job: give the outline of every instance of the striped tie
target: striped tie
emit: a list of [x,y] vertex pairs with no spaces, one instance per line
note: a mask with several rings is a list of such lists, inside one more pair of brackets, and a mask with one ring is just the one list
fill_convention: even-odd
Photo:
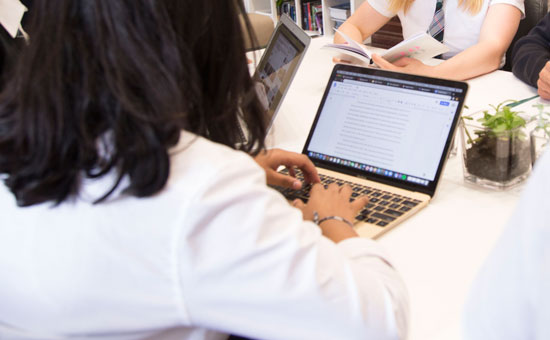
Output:
[[434,37],[437,40],[441,42],[443,41],[444,29],[444,17],[443,4],[443,0],[437,0],[436,7],[434,15],[432,22],[429,27],[427,33]]

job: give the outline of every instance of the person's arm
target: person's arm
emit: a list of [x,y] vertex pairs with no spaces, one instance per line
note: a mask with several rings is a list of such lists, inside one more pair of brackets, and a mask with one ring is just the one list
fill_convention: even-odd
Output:
[[[331,233],[337,228],[344,233],[356,233],[347,224],[331,219],[319,226],[303,219],[311,217],[289,205],[281,195],[266,187],[263,173],[245,157],[235,157],[234,161],[213,165],[213,169],[207,169],[208,187],[194,195],[195,202],[187,208],[191,213],[185,221],[185,227],[178,236],[178,262],[178,295],[189,324],[252,338],[295,339],[406,339],[408,319],[408,301],[406,289],[388,256],[377,242],[355,236],[336,241],[339,237]],[[364,202],[357,202],[355,207],[349,203],[350,190],[342,191],[335,185],[325,189],[318,184],[308,206],[319,213],[319,217],[334,215],[346,216]]]
[[515,43],[512,58],[512,62],[513,66],[512,70],[515,76],[526,83],[534,87],[538,87],[540,96],[545,99],[550,99],[550,67],[547,62],[550,61],[550,14],[547,14],[529,34],[521,38]]
[[461,80],[465,80],[494,71],[499,67],[503,56],[510,44],[517,30],[521,16],[521,12],[517,7],[506,4],[496,4],[490,6],[481,28],[479,39],[478,43],[470,47],[447,60],[436,66],[430,66],[412,58],[403,58],[392,64],[386,61],[377,55],[373,55],[373,61],[382,68],[398,71],[442,78]]
[[550,339],[550,329],[548,321],[550,316],[550,294],[548,288],[550,277],[550,255],[548,248],[550,241],[550,216],[547,212],[550,202],[548,191],[550,187],[550,154],[546,153],[537,163],[529,181],[522,192],[522,196],[512,217],[485,262],[474,281],[465,304],[463,315],[464,340],[495,340]]
[[[311,190],[311,196],[307,204],[298,199],[293,202],[294,206],[302,210],[303,218],[310,221],[314,221],[314,213],[317,213],[320,221],[329,216],[336,216],[341,217],[350,223],[354,220],[357,213],[369,202],[366,196],[359,197],[354,201],[350,203],[350,199],[352,191],[351,187],[347,185],[342,186],[332,183],[326,188],[319,184],[314,185]],[[344,222],[334,219],[329,219],[318,224],[322,231],[323,235],[335,242],[339,242],[349,238],[358,236],[354,229]]]
[[539,94],[541,98],[548,100],[550,99],[550,61],[547,61],[544,65],[539,74],[539,78],[538,78],[536,87],[538,88],[538,94]]
[[[279,149],[272,149],[260,152],[254,159],[264,170],[266,174],[266,180],[268,185],[276,185],[290,188],[298,190],[302,187],[302,183],[294,177],[295,173],[294,168],[297,168],[301,170],[304,176],[306,183],[317,183],[321,181],[314,165],[306,155],[296,153]],[[284,166],[289,169],[290,176],[285,175],[277,172],[277,170],[280,166]]]
[[[371,6],[367,0],[340,26],[339,30],[351,38],[360,43],[362,43],[391,19],[391,17],[384,16]],[[345,43],[345,39],[337,33],[334,34],[334,43]]]
[[[368,202],[366,197],[360,197],[352,203],[349,202],[351,195],[351,187],[347,186],[330,185],[326,188],[319,184],[320,180],[315,166],[307,156],[279,149],[271,149],[260,153],[253,159],[265,170],[267,184],[276,185],[297,189],[302,188],[302,183],[294,177],[294,167],[299,168],[303,172],[306,183],[317,183],[311,190],[311,197],[308,203],[306,204],[299,200],[294,200],[293,205],[301,210],[305,220],[313,221],[313,211],[317,212],[320,220],[328,216],[337,216],[345,218],[348,221],[353,221],[359,210],[363,208]],[[352,237],[357,237],[357,233],[343,222],[333,219],[329,219],[319,225],[324,235],[336,242]],[[289,169],[290,176],[279,173],[275,170],[282,165]]]

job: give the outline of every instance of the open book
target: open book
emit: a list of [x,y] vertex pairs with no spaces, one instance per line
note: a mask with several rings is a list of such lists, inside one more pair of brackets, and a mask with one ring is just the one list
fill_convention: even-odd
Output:
[[[449,51],[449,48],[425,32],[422,32],[407,39],[394,46],[380,55],[389,62],[393,62],[403,57],[415,58],[421,60],[429,59],[441,54]],[[373,52],[368,49],[368,47],[355,41],[341,31],[334,29],[346,40],[347,44],[328,44],[323,46],[323,48],[338,52],[340,55],[340,59],[349,60],[349,55],[363,63],[370,64],[371,60],[371,56]]]

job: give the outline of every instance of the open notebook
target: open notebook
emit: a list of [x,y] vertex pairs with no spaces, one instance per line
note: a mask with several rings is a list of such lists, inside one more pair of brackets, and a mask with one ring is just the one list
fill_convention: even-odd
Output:
[[[354,66],[337,64],[333,70],[305,145],[303,151],[315,164],[325,184],[334,182],[351,184],[354,192],[352,198],[361,195],[369,195],[370,203],[358,214],[355,226],[361,236],[375,238],[398,224],[427,205],[434,195],[449,151],[467,90],[467,83]],[[278,188],[289,199],[300,198],[306,201],[309,195],[307,186],[300,191]]]

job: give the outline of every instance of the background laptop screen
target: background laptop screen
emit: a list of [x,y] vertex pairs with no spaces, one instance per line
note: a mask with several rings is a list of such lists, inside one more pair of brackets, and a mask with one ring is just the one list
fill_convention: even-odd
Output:
[[429,186],[436,178],[448,138],[454,123],[456,113],[464,99],[465,89],[426,83],[360,72],[355,72],[339,69],[333,76],[316,120],[314,129],[311,133],[305,150],[309,157],[397,180],[423,186]]
[[258,95],[267,112],[268,122],[272,119],[289,86],[292,79],[305,52],[310,38],[300,29],[293,23],[291,19],[285,17],[278,25],[256,70],[254,77],[257,82]]

